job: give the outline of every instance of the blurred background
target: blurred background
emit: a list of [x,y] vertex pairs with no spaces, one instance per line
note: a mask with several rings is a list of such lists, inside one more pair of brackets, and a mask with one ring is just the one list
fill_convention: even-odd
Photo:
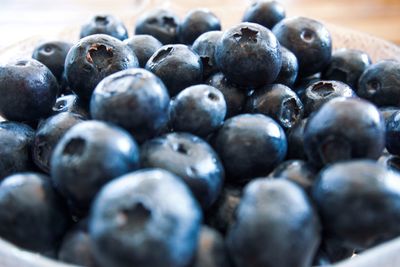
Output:
[[[42,36],[50,39],[59,35],[60,31],[70,28],[76,29],[91,16],[98,13],[109,13],[119,16],[129,23],[128,28],[132,30],[136,16],[150,7],[164,7],[171,8],[182,16],[190,9],[194,7],[208,7],[218,15],[226,26],[240,21],[244,8],[250,4],[251,0],[221,0],[217,1],[197,0],[173,0],[169,1],[155,0],[0,0],[0,49],[4,48],[34,36]],[[306,16],[367,33],[380,37],[400,45],[400,0],[281,0],[286,7],[288,16],[299,15]],[[238,10],[243,11],[239,15]]]

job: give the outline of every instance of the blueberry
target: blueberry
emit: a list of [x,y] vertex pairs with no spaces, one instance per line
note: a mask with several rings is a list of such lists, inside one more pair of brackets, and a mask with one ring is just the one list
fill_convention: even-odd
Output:
[[324,25],[318,21],[302,17],[293,17],[284,19],[274,26],[273,31],[281,45],[285,47],[295,54],[299,65],[299,76],[304,77],[314,74],[321,71],[330,63],[332,50],[332,42],[330,33]]
[[[350,258],[354,253],[354,249],[352,248],[345,247],[342,241],[335,238],[323,237],[318,253],[316,256],[317,257],[319,256],[320,261],[322,260],[319,265],[315,265],[318,266],[329,266],[339,261]],[[314,264],[311,266],[315,266]]]
[[202,81],[203,67],[200,57],[195,52],[185,45],[166,45],[157,50],[149,60],[146,65],[146,69],[152,72],[160,78],[164,83],[166,85],[171,96],[175,96],[182,90],[187,87],[200,83]]
[[246,10],[241,21],[246,22],[251,22],[259,24],[269,29],[272,29],[274,25],[275,25],[280,21],[286,17],[286,13],[284,7],[280,2],[271,0],[259,0],[252,3]]
[[137,57],[139,62],[139,67],[144,68],[147,62],[150,58],[158,49],[162,47],[162,43],[152,36],[150,35],[137,35],[125,40],[124,43],[131,48]]
[[50,113],[54,104],[59,90],[57,80],[49,69],[41,63],[33,59],[11,61],[4,65],[0,65],[0,112],[3,117],[9,120],[18,121],[32,121],[47,117]]
[[163,9],[157,9],[148,12],[144,14],[136,21],[135,30],[136,35],[142,34],[146,34],[151,35],[157,39],[163,44],[172,44],[176,43],[178,39],[177,30],[178,26],[180,22],[178,17],[170,11]]
[[227,181],[242,183],[255,177],[267,175],[271,171],[285,158],[287,150],[287,143],[284,131],[273,119],[261,114],[243,114],[228,119],[216,134],[213,143],[216,150],[221,158],[227,174]]
[[186,133],[171,133],[149,141],[142,146],[141,151],[141,166],[145,168],[161,168],[169,171],[182,178],[189,187],[203,208],[206,209],[215,202],[219,195],[224,181],[224,169],[218,156],[207,142],[193,135]]
[[295,126],[303,117],[303,104],[295,93],[287,86],[280,84],[271,84],[258,89],[248,98],[247,107],[248,111],[254,113],[260,113],[271,117],[277,121],[284,129],[289,129]]
[[226,115],[226,119],[236,115],[240,114],[244,109],[247,97],[247,92],[241,88],[239,88],[233,84],[228,81],[225,76],[221,73],[216,73],[208,79],[207,83],[212,86],[218,89],[223,95],[226,102],[227,110]]
[[305,115],[308,116],[313,112],[314,112],[321,108],[322,105],[326,103],[330,100],[337,97],[355,97],[356,95],[354,91],[346,84],[338,81],[328,81],[322,80],[324,81],[318,81],[313,83],[306,88],[304,94],[302,98],[304,104],[305,110]]
[[236,221],[230,228],[227,238],[228,251],[236,266],[247,267],[275,266],[286,267],[310,267],[320,241],[320,224],[316,212],[307,196],[301,188],[289,181],[285,180],[255,179],[245,187],[243,197],[236,212]]
[[127,132],[117,127],[98,121],[86,121],[77,124],[67,131],[58,143],[54,150],[51,159],[51,176],[55,186],[68,200],[72,209],[84,214],[89,207],[93,198],[104,184],[116,177],[137,169],[139,164],[139,152],[136,143]]
[[281,67],[281,53],[279,43],[271,31],[260,25],[252,23],[241,23],[225,31],[216,47],[215,56],[218,67],[230,81],[240,86],[247,87],[258,87],[273,82],[277,77]]
[[191,266],[194,267],[229,267],[230,265],[227,256],[224,240],[219,232],[207,226],[203,226],[201,229],[200,234],[197,252],[194,262]]
[[201,137],[206,137],[220,127],[223,123],[226,113],[226,103],[223,94],[217,89],[208,85],[196,85],[187,88],[182,91],[171,101],[170,112],[170,124],[174,131],[181,132],[188,132]]
[[310,85],[319,81],[321,81],[320,74],[320,73],[313,75],[305,78],[299,77],[298,78],[293,86],[293,91],[295,91],[299,98],[302,100],[305,94],[305,91]]
[[395,155],[387,154],[384,153],[379,159],[378,162],[387,168],[387,169],[395,171],[400,172],[400,157]]
[[128,38],[128,33],[126,28],[122,21],[115,16],[106,14],[107,15],[97,15],[93,16],[90,20],[81,27],[80,34],[80,39],[94,34],[104,34],[109,35],[118,39],[122,41]]
[[64,134],[73,126],[83,121],[83,119],[80,115],[68,112],[64,112],[50,117],[44,121],[40,122],[35,134],[33,148],[33,159],[36,165],[44,172],[49,173],[50,171],[50,159],[53,151],[55,147]]
[[296,57],[292,52],[285,48],[286,47],[281,46],[282,65],[278,75],[275,81],[275,83],[283,84],[289,87],[293,86],[297,78],[298,74],[298,62]]
[[359,78],[367,67],[371,64],[371,60],[369,56],[365,52],[357,50],[344,48],[334,51],[332,55],[331,61],[324,71],[322,73],[322,79],[327,80],[333,80],[340,81],[349,85],[353,90],[357,91],[357,86]]
[[310,193],[317,175],[317,170],[310,164],[304,161],[300,160],[289,160],[282,163],[275,168],[269,175],[268,177],[281,179],[279,178],[287,179],[297,184],[303,188],[305,192]]
[[307,118],[300,120],[294,127],[293,127],[287,131],[287,139],[288,145],[287,158],[290,159],[300,159],[305,160],[306,156],[304,148],[304,129],[307,122]]
[[324,227],[326,231],[342,240],[347,247],[356,248],[367,248],[382,242],[398,236],[400,233],[400,228],[398,224],[400,217],[400,190],[398,184],[400,184],[400,177],[398,173],[389,171],[383,166],[375,162],[368,160],[355,160],[332,165],[321,172],[313,190],[313,198],[319,210]]
[[357,93],[359,96],[368,100],[379,106],[400,106],[400,62],[392,60],[384,60],[377,63],[370,65],[363,73],[359,79]]
[[330,101],[321,107],[314,115],[310,117],[304,131],[304,146],[308,159],[317,166],[321,166],[339,161],[362,158],[378,159],[384,149],[385,143],[385,125],[383,119],[380,115],[378,109],[372,104],[364,100],[356,98],[335,98]]
[[65,112],[69,112],[77,114],[83,117],[83,118],[87,118],[89,117],[89,113],[85,105],[76,95],[72,94],[68,95],[65,95],[57,98],[55,103],[52,109],[53,109],[53,115]]
[[85,102],[89,101],[93,91],[99,82],[105,77],[118,71],[130,68],[138,67],[138,60],[132,50],[121,41],[108,35],[100,34],[95,34],[82,39],[72,47],[67,56],[65,64],[66,77],[69,85],[76,94]]
[[215,52],[216,46],[219,40],[223,33],[222,31],[210,31],[205,33],[204,33],[197,38],[192,45],[192,49],[199,55],[201,60],[203,64],[203,78],[207,78],[212,74],[218,72],[218,68],[215,59]]
[[217,31],[221,30],[221,25],[220,21],[217,16],[207,9],[195,9],[190,11],[189,11],[187,15],[182,20],[178,27],[178,37],[180,42],[184,44],[190,45],[202,34],[211,31]]
[[66,56],[73,44],[68,42],[60,41],[51,41],[49,42],[45,42],[37,46],[34,50],[32,54],[32,58],[42,63],[49,68],[58,81],[61,81],[64,71],[64,65]]
[[129,69],[111,75],[103,80],[96,88],[92,96],[90,107],[92,118],[110,122],[118,125],[129,131],[135,138],[140,143],[157,135],[167,123],[168,119],[168,109],[170,99],[167,90],[162,81],[150,72],[143,69]]
[[379,111],[382,116],[384,119],[387,124],[388,119],[395,113],[395,112],[400,111],[400,109],[399,107],[387,106],[388,107],[383,107],[379,108]]
[[400,137],[400,111],[397,111],[394,113],[387,119],[386,124],[386,147],[387,149],[391,154],[400,155],[400,141],[399,143]]
[[180,178],[164,170],[156,169],[147,169],[124,175],[107,184],[98,195],[94,203],[89,221],[89,230],[90,236],[94,241],[94,248],[96,259],[102,266],[137,267],[185,267],[192,259],[196,251],[202,216],[201,211],[191,194]]
[[64,204],[56,193],[52,187],[49,177],[35,173],[19,173],[7,177],[0,185],[0,236],[5,239],[22,248],[43,254],[49,256],[53,256],[62,237],[66,231],[69,221],[67,213]]
[[35,132],[31,127],[22,123],[12,122],[0,122],[0,180],[9,175],[19,172],[27,171],[32,169],[33,163],[32,159],[31,150],[33,144]]

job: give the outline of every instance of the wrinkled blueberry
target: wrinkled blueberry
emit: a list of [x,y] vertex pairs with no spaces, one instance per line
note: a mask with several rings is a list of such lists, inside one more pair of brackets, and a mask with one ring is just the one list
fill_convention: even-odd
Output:
[[367,248],[392,238],[397,237],[400,233],[400,228],[398,222],[400,218],[400,177],[398,173],[389,171],[383,166],[375,162],[368,160],[358,160],[334,164],[321,172],[313,190],[313,197],[319,211],[325,230],[332,235],[336,236],[345,242],[345,245],[352,248]]
[[63,202],[53,189],[49,177],[35,173],[21,173],[9,176],[0,183],[0,236],[5,239],[22,248],[43,254],[49,256],[54,256],[58,245],[66,231],[69,221],[67,212]]
[[40,122],[35,134],[33,148],[33,159],[36,165],[44,172],[49,173],[50,171],[50,159],[53,151],[55,147],[64,134],[73,126],[83,121],[83,119],[80,115],[68,112],[64,112],[50,117],[44,121]]
[[184,44],[190,45],[202,34],[211,31],[217,31],[221,30],[221,25],[220,21],[217,16],[210,11],[206,9],[196,9],[189,11],[187,15],[182,20],[178,27],[178,37],[180,42]]
[[273,82],[277,77],[281,67],[281,53],[279,43],[271,31],[264,27],[254,23],[241,23],[225,31],[217,45],[215,55],[216,61],[219,68],[230,81],[240,86],[247,87],[258,87]]
[[271,84],[258,89],[248,98],[247,107],[248,111],[254,113],[260,113],[269,116],[274,119],[285,129],[289,129],[295,126],[303,117],[303,104],[295,93],[287,86],[280,84]]
[[126,28],[122,21],[116,17],[112,15],[107,14],[105,15],[96,15],[91,18],[88,22],[82,25],[80,33],[80,39],[94,34],[104,34],[109,35],[122,41],[128,38],[128,33]]
[[32,54],[32,58],[42,63],[49,68],[58,81],[61,81],[64,71],[64,65],[66,56],[73,44],[68,42],[60,41],[49,41],[51,42],[46,42],[39,45],[35,48]]
[[220,127],[223,123],[226,113],[226,103],[223,94],[217,89],[208,85],[196,85],[187,88],[182,91],[171,101],[170,112],[170,125],[174,131],[181,132],[188,132],[201,137],[206,137]]
[[384,121],[376,107],[372,104],[364,100],[356,98],[335,98],[330,101],[321,107],[314,115],[309,118],[304,131],[304,145],[305,151],[309,160],[318,167],[339,161],[362,158],[378,159],[384,149],[385,143],[385,126]]
[[286,47],[281,46],[282,64],[281,68],[277,77],[275,81],[275,83],[283,84],[289,87],[293,86],[297,78],[298,72],[298,62],[296,57],[292,52],[285,48]]
[[157,135],[163,127],[167,124],[168,118],[168,109],[170,99],[166,88],[160,79],[148,71],[141,69],[129,69],[111,75],[103,80],[96,88],[92,96],[90,107],[92,118],[107,121],[118,125],[124,128],[132,134],[138,142],[142,142]]
[[284,19],[274,26],[273,31],[280,44],[294,53],[298,61],[299,67],[299,76],[304,77],[314,74],[323,70],[329,63],[331,59],[332,47],[331,35],[325,26],[318,21],[303,17],[293,17]]
[[40,62],[33,59],[11,61],[4,65],[0,65],[0,112],[3,117],[9,120],[20,121],[32,121],[46,117],[50,114],[58,93],[58,85],[57,80],[49,69]]
[[357,50],[344,48],[335,51],[332,53],[332,57],[330,63],[322,73],[322,79],[327,80],[333,80],[340,81],[347,84],[355,91],[357,91],[357,86],[359,78],[367,67],[371,64],[371,60],[369,56],[365,52]]
[[224,125],[218,131],[213,141],[214,146],[222,161],[226,172],[227,181],[242,183],[256,177],[267,175],[271,171],[285,158],[287,150],[287,143],[284,131],[273,119],[261,114],[243,114],[231,118],[225,121]]
[[79,96],[82,101],[89,101],[93,91],[99,82],[105,77],[118,71],[130,68],[138,67],[138,60],[132,50],[121,41],[111,36],[102,34],[95,34],[82,39],[72,47],[67,56],[65,64],[66,77],[69,85],[74,92]]
[[275,25],[280,21],[286,17],[286,13],[284,7],[281,2],[270,0],[259,0],[252,3],[246,10],[242,19],[243,22],[251,22],[259,24],[269,29],[272,29],[274,25]]
[[306,194],[300,187],[289,181],[285,180],[255,179],[244,188],[244,194],[236,212],[236,222],[230,227],[227,238],[228,251],[236,266],[247,267],[262,267],[269,266],[292,267],[310,267],[320,241],[320,224],[316,212]]
[[180,22],[178,17],[170,11],[163,9],[157,9],[148,12],[144,14],[136,21],[135,30],[135,35],[146,34],[153,36],[163,44],[173,44],[177,42],[178,38],[177,33],[177,29]]
[[152,72],[162,80],[166,86],[171,96],[175,96],[182,90],[187,87],[200,83],[202,81],[203,67],[200,57],[195,52],[185,45],[166,45],[157,50],[149,60],[146,65],[146,69]]
[[68,200],[70,205],[77,213],[81,212],[84,214],[89,207],[93,198],[103,185],[116,177],[137,169],[139,164],[139,151],[136,143],[129,134],[120,128],[98,121],[86,121],[77,124],[68,130],[60,140],[55,148],[51,158],[51,176],[55,186]]
[[357,93],[359,96],[368,100],[379,106],[400,106],[400,62],[392,60],[384,60],[377,63],[370,65],[363,73],[359,79]]
[[207,78],[212,74],[218,72],[218,67],[215,60],[215,52],[216,46],[223,33],[222,31],[209,31],[199,36],[194,42],[191,48],[199,55],[201,60],[203,64],[203,78]]
[[125,40],[124,43],[131,48],[137,57],[139,62],[139,67],[144,68],[147,62],[150,58],[158,49],[162,47],[162,43],[152,36],[150,35],[137,35]]
[[193,135],[186,133],[171,133],[149,141],[142,146],[141,151],[141,166],[145,168],[161,168],[169,171],[180,177],[189,187],[203,208],[206,209],[215,202],[221,191],[224,179],[224,170],[219,158],[210,145],[201,139]]
[[90,236],[94,241],[94,250],[96,259],[102,266],[137,267],[186,267],[195,255],[197,246],[202,216],[200,208],[187,188],[180,178],[164,170],[158,169],[148,169],[135,172],[122,176],[107,184],[98,195],[94,203],[89,221],[89,230]]

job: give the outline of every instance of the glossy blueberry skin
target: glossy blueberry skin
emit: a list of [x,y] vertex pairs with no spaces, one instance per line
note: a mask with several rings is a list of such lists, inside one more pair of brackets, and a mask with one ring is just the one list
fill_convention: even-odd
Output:
[[72,47],[67,56],[65,64],[66,77],[69,85],[73,91],[82,101],[87,102],[89,101],[93,91],[99,82],[104,78],[116,72],[130,68],[134,68],[139,66],[138,60],[132,50],[121,41],[111,36],[103,34],[95,34],[81,39],[79,42]]
[[6,177],[0,185],[0,236],[14,244],[22,248],[50,256],[53,256],[62,237],[66,231],[69,224],[69,218],[64,204],[52,187],[49,177],[36,173],[20,173]]
[[187,133],[171,133],[147,142],[141,147],[141,167],[146,168],[161,168],[171,172],[180,177],[189,187],[203,208],[206,209],[215,202],[221,192],[224,179],[224,171],[223,166],[218,156],[209,144],[200,138]]
[[219,68],[230,81],[242,87],[258,87],[273,82],[277,77],[281,67],[281,57],[280,44],[270,30],[264,27],[254,23],[249,23],[245,22],[237,25],[225,31],[217,45],[215,53],[216,62]]
[[247,8],[243,16],[242,21],[245,22],[251,22],[259,24],[269,29],[272,29],[274,25],[275,25],[280,21],[286,17],[286,13],[284,7],[281,3],[277,1],[265,0],[259,0],[252,3],[252,5]]
[[7,176],[18,172],[22,172],[27,171],[32,169],[33,164],[31,152],[31,147],[32,149],[35,133],[35,132],[32,128],[25,124],[21,123],[4,121],[0,123],[0,180]]
[[33,146],[33,159],[35,163],[40,169],[46,173],[50,173],[50,159],[53,151],[55,147],[64,134],[72,127],[77,124],[85,120],[80,115],[68,112],[64,112],[50,117],[44,121],[40,122],[35,134]]
[[218,67],[215,60],[215,52],[216,46],[223,33],[222,31],[211,31],[204,33],[197,38],[194,42],[191,48],[199,55],[201,60],[203,64],[203,78],[205,79],[214,73],[218,72]]
[[241,88],[239,88],[233,84],[229,82],[223,74],[219,72],[213,75],[208,79],[207,84],[216,88],[222,93],[226,102],[227,110],[226,115],[226,119],[239,114],[243,112],[246,102],[247,96],[247,92]]
[[279,73],[274,83],[284,84],[285,85],[289,87],[293,86],[297,78],[298,74],[298,68],[299,68],[297,59],[295,55],[290,51],[284,47],[282,45],[281,47],[282,61],[282,65]]
[[87,230],[83,228],[79,223],[77,226],[68,231],[64,237],[59,250],[58,255],[58,259],[63,262],[81,266],[91,267],[95,267],[99,266],[95,261],[93,253],[92,245],[92,241]]
[[195,255],[198,241],[202,217],[200,208],[187,187],[180,178],[164,170],[158,169],[146,169],[124,175],[107,184],[96,197],[89,220],[89,233],[94,242],[94,250],[97,261],[104,267],[126,267],[130,266],[141,267],[186,267]]
[[297,124],[295,126],[288,130],[286,135],[287,137],[288,146],[287,157],[289,159],[299,159],[306,160],[306,156],[304,148],[304,130],[308,119],[304,118]]
[[113,15],[106,14],[104,15],[96,15],[91,18],[88,22],[82,25],[80,33],[80,39],[94,34],[104,34],[109,35],[122,41],[128,38],[128,32],[125,26],[122,21]]
[[361,158],[378,159],[380,156],[385,146],[385,123],[378,110],[373,104],[364,100],[356,98],[335,98],[324,105],[312,116],[309,118],[304,131],[304,145],[305,151],[309,160],[318,167],[339,161]]
[[361,97],[366,99],[372,102],[378,106],[400,106],[400,62],[392,60],[384,60],[377,63],[370,65],[363,73],[359,79],[358,86],[357,94]]
[[170,99],[167,90],[162,81],[150,72],[143,69],[136,68],[123,71],[111,75],[103,80],[96,88],[92,96],[90,107],[91,114],[94,119],[103,120],[113,123],[122,127],[131,133],[137,141],[141,143],[148,139],[157,135],[167,123],[168,119],[168,109]]
[[49,68],[58,81],[61,81],[64,70],[64,65],[66,56],[73,44],[68,42],[60,41],[48,41],[50,42],[45,42],[37,46],[34,50],[32,54],[32,58],[40,62]]
[[185,44],[190,45],[202,34],[211,31],[221,31],[221,25],[220,21],[217,16],[207,9],[195,9],[188,12],[188,13],[182,20],[178,27],[178,38],[181,43]]
[[295,126],[303,117],[303,105],[296,93],[286,86],[281,84],[271,84],[258,89],[248,98],[247,105],[248,111],[252,113],[260,113],[269,116],[275,120],[285,129],[289,129]]
[[344,48],[335,51],[332,53],[332,57],[330,63],[322,73],[321,75],[322,79],[327,80],[333,80],[340,81],[348,85],[355,91],[357,91],[358,80],[364,71],[371,63],[371,59],[368,54],[362,51],[353,49],[348,49]]
[[202,226],[199,239],[198,247],[194,262],[190,267],[229,267],[230,265],[228,260],[227,255],[224,239],[220,233],[214,229],[207,226]]
[[284,19],[274,26],[273,30],[272,30],[281,45],[292,51],[298,60],[299,68],[299,77],[306,77],[321,71],[328,65],[331,59],[332,47],[331,35],[325,26],[318,21],[303,17],[292,17]]
[[59,88],[57,80],[49,69],[40,62],[33,59],[12,61],[4,65],[0,65],[0,113],[5,119],[16,121],[33,121],[38,119],[47,117],[51,112],[52,107],[55,102]]
[[226,103],[223,94],[217,89],[208,85],[195,85],[185,89],[178,94],[171,102],[169,114],[170,118],[170,125],[174,131],[181,132],[188,132],[201,137],[206,137],[215,131],[223,124],[226,113]]
[[352,97],[356,97],[355,93],[347,84],[337,81],[328,81],[324,80],[322,81],[318,81],[313,83],[306,88],[304,94],[302,98],[304,105],[305,111],[305,115],[308,116],[313,112],[318,110],[326,103],[330,100],[337,97],[345,97],[349,98]]
[[124,44],[130,47],[137,57],[139,62],[139,67],[144,68],[147,62],[150,58],[158,49],[162,47],[162,43],[152,36],[150,35],[135,35],[130,38],[125,40]]
[[336,236],[342,240],[347,247],[364,249],[398,236],[400,233],[400,228],[398,222],[400,218],[400,186],[400,177],[398,173],[387,170],[384,166],[369,160],[355,160],[332,165],[321,172],[313,190],[313,199],[318,208],[325,230],[332,235]]
[[390,116],[386,122],[386,147],[388,151],[392,154],[396,155],[400,155],[400,111],[396,112]]
[[166,86],[171,96],[175,96],[181,91],[189,86],[201,83],[203,72],[203,66],[199,55],[185,45],[166,45],[157,50],[149,60],[146,65],[146,69],[152,72],[162,80]]
[[225,168],[227,181],[235,183],[243,183],[255,177],[266,176],[285,158],[287,150],[287,143],[285,134],[282,128],[271,118],[261,114],[243,114],[228,119],[216,134],[213,143],[214,147],[221,159]]
[[155,9],[144,14],[136,21],[135,30],[135,35],[145,34],[150,35],[154,37],[158,40],[164,45],[177,43],[178,39],[177,29],[180,22],[179,18],[175,14],[168,10],[162,9]]
[[135,170],[139,168],[139,151],[136,143],[127,132],[118,127],[98,121],[86,121],[77,124],[68,130],[63,136],[55,148],[51,158],[51,174],[52,180],[55,186],[69,202],[72,209],[84,214],[90,206],[92,200],[96,194],[104,184],[116,177]]
[[310,193],[315,181],[316,177],[318,173],[316,169],[310,164],[305,161],[299,160],[289,160],[283,162],[274,169],[269,175],[269,177],[279,179],[286,179],[291,181],[302,187],[305,192]]
[[89,113],[86,107],[78,97],[74,94],[69,94],[71,95],[65,95],[57,98],[55,103],[52,109],[53,109],[53,115],[60,114],[58,113],[68,112],[77,114],[84,118],[88,118],[89,117]]
[[228,251],[236,266],[247,267],[262,267],[269,266],[292,267],[310,267],[320,241],[320,225],[318,216],[306,194],[298,185],[286,180],[275,180],[258,178],[247,185],[244,190],[244,194],[236,212],[236,222],[230,227],[227,238]]

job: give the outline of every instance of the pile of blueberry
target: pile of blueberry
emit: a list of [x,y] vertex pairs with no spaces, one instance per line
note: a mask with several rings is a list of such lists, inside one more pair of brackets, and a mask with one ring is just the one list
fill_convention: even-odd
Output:
[[304,267],[329,265],[400,235],[400,90],[400,62],[389,60],[372,63],[368,55],[362,51],[343,49],[332,52],[331,34],[321,22],[302,17],[285,18],[285,10],[277,1],[259,0],[246,9],[242,22],[222,32],[219,19],[207,9],[194,9],[181,20],[172,11],[157,9],[145,14],[136,21],[135,35],[130,38],[124,24],[112,15],[96,16],[81,28],[81,39],[75,44],[57,41],[44,43],[34,49],[33,57],[0,65],[0,114],[7,120],[0,123],[0,236],[22,248],[67,262],[90,267]]

